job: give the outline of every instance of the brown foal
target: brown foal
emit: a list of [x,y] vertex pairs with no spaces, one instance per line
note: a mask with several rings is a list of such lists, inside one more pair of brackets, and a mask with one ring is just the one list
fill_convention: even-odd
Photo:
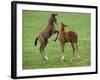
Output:
[[[39,48],[41,55],[43,59],[44,60],[48,60],[48,57],[46,55],[44,50],[46,46],[48,43],[48,38],[50,38],[53,34],[57,33],[57,38],[58,36],[59,31],[55,30],[55,24],[57,24],[57,22],[56,18],[57,14],[51,14],[51,16],[48,22],[48,24],[44,30],[40,32],[38,37],[36,38],[35,43],[35,47],[37,44],[37,40],[39,40],[40,44],[40,48]],[[57,39],[56,37],[55,41]]]
[[[72,31],[65,32],[65,29],[64,28],[68,26],[63,23],[61,23],[61,28],[59,32],[59,41],[61,46],[62,60],[63,62],[64,60],[64,47],[65,43],[70,42],[73,49],[73,57],[75,53],[75,51],[77,51],[77,57],[79,58],[80,57],[78,51],[78,47],[77,43],[78,41],[78,37],[76,32]],[[75,49],[76,49],[77,50],[75,50]]]

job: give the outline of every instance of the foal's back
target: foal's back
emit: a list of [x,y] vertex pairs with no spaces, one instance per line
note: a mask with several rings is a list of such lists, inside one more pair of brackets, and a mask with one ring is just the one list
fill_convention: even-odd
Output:
[[67,31],[69,32],[64,32],[67,34],[66,38],[67,38],[69,42],[73,42],[77,43],[78,40],[77,39],[78,37],[76,32],[72,31]]

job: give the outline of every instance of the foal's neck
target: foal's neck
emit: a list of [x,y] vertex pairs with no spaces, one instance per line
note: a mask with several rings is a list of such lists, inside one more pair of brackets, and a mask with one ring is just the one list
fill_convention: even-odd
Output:
[[48,26],[52,26],[53,28],[54,24],[54,16],[51,16],[48,22]]
[[61,31],[64,31],[64,26],[61,26]]
[[49,22],[48,25],[49,26],[54,27],[54,23],[53,22]]

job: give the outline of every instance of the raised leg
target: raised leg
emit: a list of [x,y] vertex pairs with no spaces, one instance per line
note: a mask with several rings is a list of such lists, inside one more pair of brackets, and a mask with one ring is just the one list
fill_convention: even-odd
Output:
[[54,32],[55,35],[57,32],[57,37],[53,40],[56,41],[57,40],[59,33],[59,32],[60,31],[56,30]]

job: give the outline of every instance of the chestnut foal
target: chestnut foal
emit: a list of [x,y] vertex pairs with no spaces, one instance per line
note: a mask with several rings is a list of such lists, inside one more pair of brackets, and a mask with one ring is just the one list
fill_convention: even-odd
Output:
[[59,32],[59,40],[61,47],[62,61],[64,61],[64,47],[65,43],[70,42],[73,49],[73,57],[75,54],[75,48],[77,52],[77,57],[80,58],[78,51],[78,47],[77,43],[78,41],[78,37],[76,32],[72,31],[65,32],[64,28],[68,26],[63,23],[61,23],[61,28]]

